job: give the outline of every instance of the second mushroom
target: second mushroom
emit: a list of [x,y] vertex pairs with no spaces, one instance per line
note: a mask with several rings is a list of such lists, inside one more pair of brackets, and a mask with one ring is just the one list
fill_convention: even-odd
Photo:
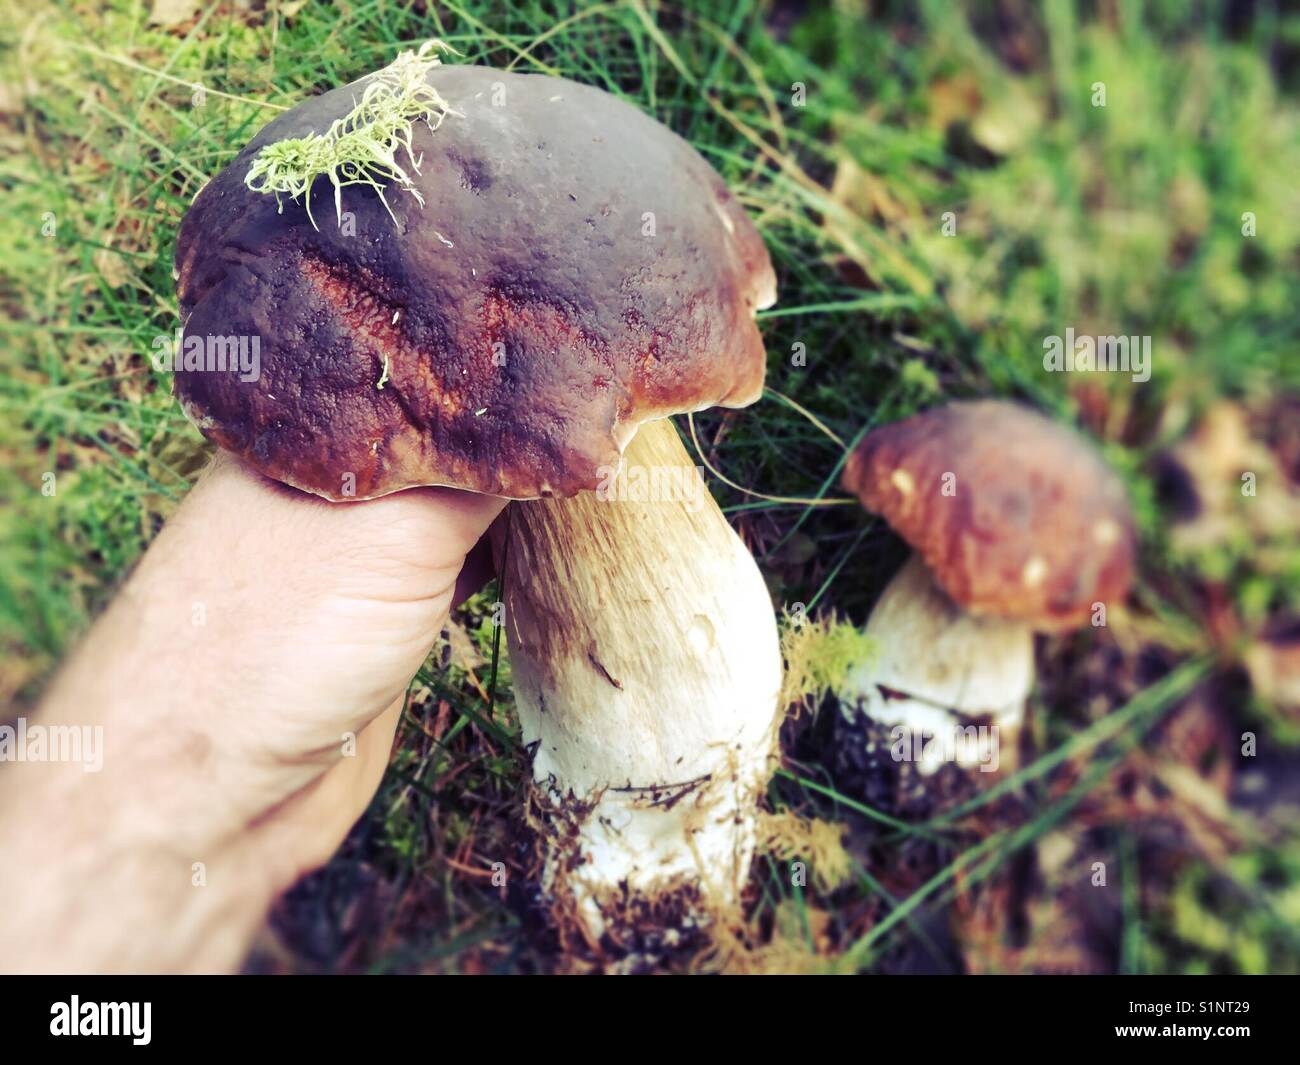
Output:
[[947,763],[994,772],[1014,746],[1034,677],[1033,634],[1106,623],[1106,613],[1126,596],[1134,565],[1134,527],[1122,483],[1081,436],[1022,406],[1001,400],[957,401],[869,432],[848,460],[843,480],[868,510],[881,515],[915,552],[883,592],[865,628],[875,642],[875,656],[852,672],[841,694],[840,757],[850,765],[864,761],[864,750],[904,754],[924,777]]

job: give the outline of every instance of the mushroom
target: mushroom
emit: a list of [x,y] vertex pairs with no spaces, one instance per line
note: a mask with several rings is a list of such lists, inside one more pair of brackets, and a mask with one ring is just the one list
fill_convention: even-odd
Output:
[[848,459],[843,481],[868,510],[881,515],[915,552],[883,592],[865,627],[875,643],[875,656],[853,670],[841,695],[846,743],[883,725],[904,744],[896,750],[926,776],[947,762],[996,772],[1002,730],[1016,734],[1034,678],[1033,634],[1104,623],[1106,608],[1125,597],[1134,571],[1134,527],[1122,484],[1091,446],[1077,434],[1011,401],[982,400],[954,402],[869,432]]
[[546,884],[591,933],[651,911],[701,913],[733,903],[749,868],[758,799],[775,742],[781,662],[771,599],[753,559],[712,499],[669,419],[675,413],[751,404],[761,396],[766,357],[753,313],[775,300],[775,277],[762,239],[718,175],[686,142],[624,101],[568,80],[474,67],[438,67],[427,74],[446,108],[439,124],[416,123],[410,135],[412,196],[343,185],[336,223],[333,183],[314,182],[314,214],[246,187],[245,174],[263,146],[328,128],[354,104],[358,85],[327,92],[273,120],[197,197],[184,220],[176,252],[185,337],[259,337],[262,367],[256,380],[181,368],[175,385],[185,411],[208,437],[277,480],[333,500],[366,499],[418,485],[443,485],[515,499],[493,544],[503,565],[506,628],[519,718],[547,828]]

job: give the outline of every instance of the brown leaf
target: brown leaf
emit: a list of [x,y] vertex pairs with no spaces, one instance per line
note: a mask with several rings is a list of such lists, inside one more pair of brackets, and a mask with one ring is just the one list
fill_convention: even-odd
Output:
[[115,289],[119,288],[126,284],[130,278],[130,273],[124,257],[112,249],[102,248],[96,251],[93,256],[93,263],[95,268],[110,288]]
[[454,620],[449,620],[446,631],[449,649],[449,663],[467,671],[475,669],[485,664],[486,660],[479,652],[472,639],[461,624]]
[[149,24],[170,28],[174,27],[195,16],[200,6],[200,0],[155,0],[148,19]]
[[1255,690],[1262,696],[1281,708],[1300,712],[1300,639],[1257,640],[1244,654],[1245,663]]

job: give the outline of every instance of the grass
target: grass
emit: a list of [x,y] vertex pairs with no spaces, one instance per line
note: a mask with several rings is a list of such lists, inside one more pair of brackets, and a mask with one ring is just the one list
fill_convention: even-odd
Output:
[[[203,461],[202,446],[149,362],[153,341],[178,326],[170,263],[177,226],[193,194],[268,120],[306,96],[352,80],[436,36],[471,62],[566,76],[626,97],[689,139],[724,176],[760,226],[779,272],[780,303],[760,316],[770,357],[767,398],[752,411],[694,419],[717,497],[762,564],[777,606],[862,622],[904,549],[859,508],[776,501],[834,499],[844,450],[865,430],[953,396],[1011,395],[1091,432],[1129,484],[1143,538],[1142,575],[1129,608],[1106,629],[1043,645],[1026,765],[995,787],[916,821],[838,787],[827,699],[787,726],[787,764],[769,789],[772,808],[843,825],[856,873],[835,890],[792,887],[785,862],[759,862],[750,917],[759,940],[793,935],[818,964],[845,969],[1292,971],[1300,969],[1300,844],[1285,782],[1296,773],[1300,719],[1245,669],[1246,651],[1300,622],[1300,553],[1295,525],[1268,517],[1300,483],[1298,313],[1300,139],[1295,105],[1300,19],[1264,2],[1245,10],[1227,3],[1019,4],[800,4],[503,3],[193,4],[173,25],[151,21],[149,4],[58,0],[36,13],[5,0],[0,101],[4,329],[0,402],[0,698],[26,707],[185,492]],[[306,969],[532,971],[557,967],[522,904],[528,852],[518,830],[521,760],[504,649],[495,645],[490,589],[456,612],[454,629],[414,680],[393,770],[335,862],[295,890],[276,916],[291,954],[257,963]],[[1182,482],[1210,476],[1223,444],[1196,436],[1212,413],[1230,409],[1276,464],[1257,497],[1185,513]],[[1152,379],[1043,373],[1043,337],[1075,331],[1153,336]],[[1232,781],[1188,769],[1176,740],[1206,733],[1230,756]],[[1083,901],[1095,860],[1110,871],[1105,904]],[[1256,763],[1236,756],[1242,731],[1258,735]]]

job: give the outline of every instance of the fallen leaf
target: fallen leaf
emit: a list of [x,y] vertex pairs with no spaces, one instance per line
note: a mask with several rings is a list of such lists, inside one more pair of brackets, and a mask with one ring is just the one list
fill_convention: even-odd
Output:
[[174,27],[184,22],[196,14],[200,6],[199,0],[155,0],[148,19],[149,24],[169,28]]
[[1261,640],[1251,645],[1244,654],[1245,663],[1255,690],[1262,696],[1281,708],[1300,711],[1300,639],[1283,639]]
[[123,256],[111,249],[101,248],[94,253],[93,260],[95,268],[110,288],[115,289],[120,288],[128,282],[130,274]]
[[[1224,400],[1211,407],[1194,433],[1172,450],[1171,456],[1191,490],[1193,512],[1189,519],[1175,523],[1170,535],[1175,548],[1181,551],[1203,550],[1229,544],[1246,529],[1256,540],[1294,536],[1300,529],[1300,492],[1291,484],[1276,456],[1252,431],[1252,419],[1240,405]],[[1242,488],[1249,484],[1252,494]]]
[[449,651],[449,663],[463,670],[473,670],[485,664],[486,660],[479,652],[473,641],[462,625],[452,619],[448,624],[446,629]]

